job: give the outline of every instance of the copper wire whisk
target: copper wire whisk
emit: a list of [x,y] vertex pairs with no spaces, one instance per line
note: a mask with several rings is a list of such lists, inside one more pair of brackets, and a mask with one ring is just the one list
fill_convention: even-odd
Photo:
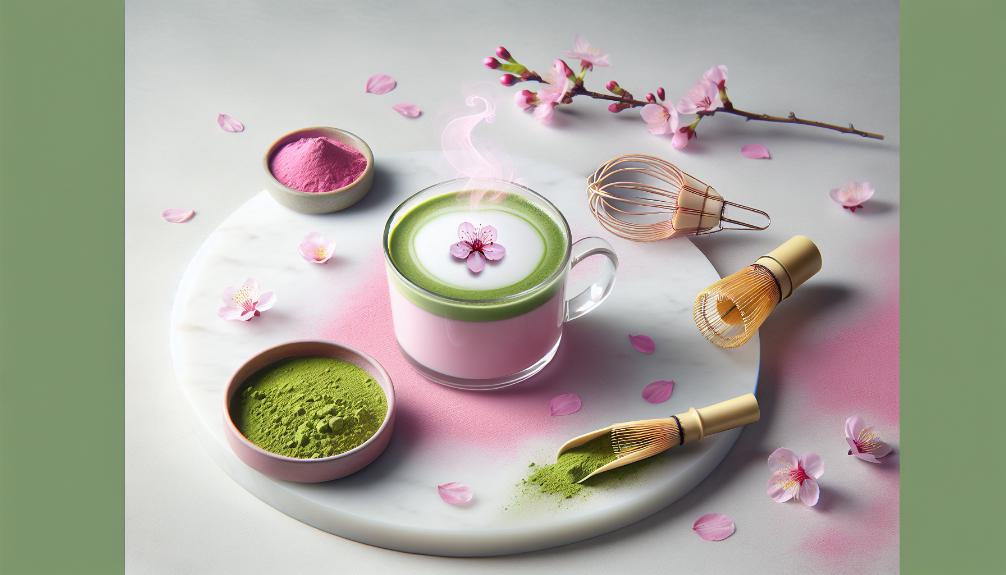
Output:
[[[598,168],[587,180],[588,201],[591,212],[604,227],[616,235],[635,241],[655,241],[682,235],[696,235],[712,233],[725,229],[746,230],[763,230],[769,227],[771,219],[766,212],[726,200],[712,187],[684,172],[671,163],[653,156],[630,153],[613,158]],[[734,218],[742,216],[727,213],[732,212],[748,212],[764,219],[763,226]]]

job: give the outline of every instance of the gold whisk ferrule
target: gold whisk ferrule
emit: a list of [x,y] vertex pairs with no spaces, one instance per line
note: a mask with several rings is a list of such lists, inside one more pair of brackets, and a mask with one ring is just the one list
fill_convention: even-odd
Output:
[[[595,218],[607,229],[618,236],[637,241],[655,241],[681,235],[698,235],[712,233],[725,229],[742,230],[765,230],[772,220],[764,211],[726,200],[711,186],[688,174],[669,162],[653,156],[638,154],[629,154],[616,157],[604,163],[587,179],[588,205]],[[759,223],[746,222],[741,212],[754,215]]]

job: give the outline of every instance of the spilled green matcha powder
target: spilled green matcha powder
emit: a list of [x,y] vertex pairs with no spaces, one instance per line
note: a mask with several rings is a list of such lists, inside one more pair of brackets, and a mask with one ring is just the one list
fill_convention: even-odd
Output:
[[[571,498],[583,489],[584,485],[577,482],[597,469],[614,460],[615,456],[611,446],[610,436],[604,435],[560,455],[554,464],[536,467],[525,481],[535,486],[543,493],[560,495],[566,498]],[[598,481],[615,477],[611,474],[624,474],[626,468],[619,468],[596,477]]]
[[232,399],[231,412],[236,426],[246,438],[265,450],[295,458],[315,458],[332,456],[348,451],[362,444],[374,434],[382,424],[388,409],[387,400],[382,388],[367,372],[352,364],[338,359],[319,357],[305,357],[286,360],[256,373]]

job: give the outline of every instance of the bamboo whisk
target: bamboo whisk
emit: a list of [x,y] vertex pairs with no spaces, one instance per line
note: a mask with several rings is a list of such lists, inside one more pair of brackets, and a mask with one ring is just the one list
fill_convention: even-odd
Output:
[[600,429],[570,440],[560,448],[559,455],[569,450],[606,434],[610,436],[611,446],[615,455],[615,459],[580,479],[579,483],[599,474],[648,458],[678,446],[702,440],[706,436],[756,422],[761,417],[756,397],[750,393],[699,409],[691,408],[687,411],[668,418],[643,420],[621,423]]
[[[630,154],[613,158],[598,168],[587,180],[588,201],[591,212],[604,227],[616,235],[635,241],[655,241],[682,235],[695,235],[711,233],[726,229],[749,230],[764,230],[770,225],[770,218],[766,212],[725,200],[714,188],[684,172],[669,162],[653,156]],[[762,222],[758,225],[735,219],[734,211],[752,213]]]
[[769,253],[757,259],[755,263],[716,282],[698,294],[693,307],[693,318],[703,336],[713,343],[724,348],[738,347],[750,340],[778,303],[790,296],[793,291],[821,269],[822,261],[820,251],[809,238],[798,234]]

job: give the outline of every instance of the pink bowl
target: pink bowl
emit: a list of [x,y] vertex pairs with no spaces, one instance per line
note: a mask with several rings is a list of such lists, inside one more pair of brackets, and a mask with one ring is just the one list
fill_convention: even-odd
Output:
[[[395,413],[395,395],[391,379],[381,365],[369,355],[345,346],[323,341],[297,341],[283,344],[265,350],[245,362],[230,379],[224,397],[224,420],[225,434],[232,449],[244,463],[257,470],[276,479],[305,483],[317,483],[345,477],[362,469],[378,457],[386,448],[392,435]],[[386,417],[376,433],[360,446],[338,455],[315,459],[292,458],[264,450],[251,442],[240,432],[234,423],[230,411],[231,399],[249,377],[266,367],[285,359],[306,356],[318,356],[339,359],[353,364],[369,373],[381,387],[385,393],[388,405]]]

